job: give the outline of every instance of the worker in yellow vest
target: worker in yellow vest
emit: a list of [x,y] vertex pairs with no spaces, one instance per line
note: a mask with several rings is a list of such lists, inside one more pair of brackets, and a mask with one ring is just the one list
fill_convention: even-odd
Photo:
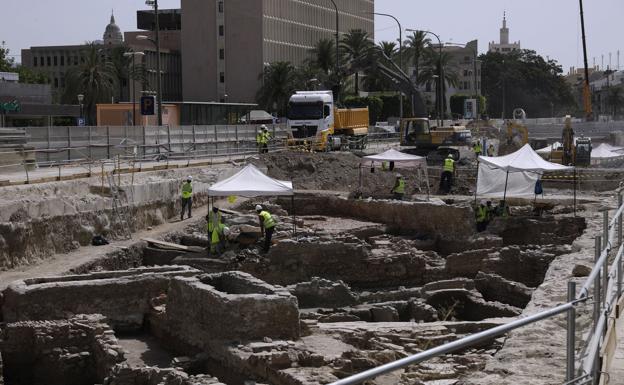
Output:
[[443,171],[441,175],[440,186],[440,190],[447,195],[450,191],[453,184],[453,176],[455,172],[455,162],[452,154],[448,154],[447,158],[444,161]]
[[398,200],[403,200],[403,199],[405,192],[405,180],[402,175],[398,174],[397,173],[395,184],[391,191],[394,195],[393,199]]
[[186,181],[183,184],[181,190],[181,207],[182,205],[180,220],[182,221],[184,217],[184,213],[186,208],[188,207],[188,218],[192,218],[192,195],[193,191],[192,184],[192,176],[188,176]]
[[264,246],[263,250],[266,254],[270,249],[272,236],[275,229],[276,224],[274,219],[271,214],[267,211],[263,209],[261,205],[256,205],[255,209],[258,214],[260,224],[261,232],[264,236]]
[[476,209],[475,215],[476,219],[476,223],[477,231],[480,232],[486,230],[488,221],[488,210],[485,202],[481,201],[479,206]]
[[222,216],[220,211],[217,207],[213,207],[211,212],[206,216],[207,225],[207,231],[210,243],[210,253],[214,255],[220,255],[223,251],[225,247],[225,233],[224,235],[225,226],[222,221]]
[[482,148],[481,143],[482,142],[478,141],[473,144],[473,150],[475,154],[476,159],[477,158],[481,155],[482,155]]

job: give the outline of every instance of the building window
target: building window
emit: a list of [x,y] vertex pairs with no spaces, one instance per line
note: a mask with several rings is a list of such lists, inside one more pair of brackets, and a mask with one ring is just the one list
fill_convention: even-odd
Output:
[[74,56],[74,65],[78,65],[78,56]]
[[224,83],[225,81],[225,74],[224,72],[220,72],[219,79],[220,77],[219,81],[220,79],[220,83]]
[[33,57],[33,66],[36,67],[37,65],[37,57]]
[[58,88],[59,86],[59,82],[58,78],[54,78],[54,88]]
[[219,27],[219,36],[224,36],[224,27],[225,26],[221,25]]
[[44,66],[44,57],[42,57],[44,56],[40,57],[40,66]]
[[46,59],[47,63],[47,66],[51,66],[51,57],[49,56],[47,56],[47,61]]
[[464,77],[468,76],[468,70],[464,69],[463,74]]
[[53,59],[54,65],[54,66],[58,66],[58,57],[56,56],[55,55]]
[[65,57],[64,55],[60,57],[60,65],[63,66],[65,65]]
[[225,57],[224,50],[223,48],[219,50],[219,59],[224,60]]
[[223,1],[219,1],[218,5],[218,9],[219,13],[223,13],[224,11],[224,3]]

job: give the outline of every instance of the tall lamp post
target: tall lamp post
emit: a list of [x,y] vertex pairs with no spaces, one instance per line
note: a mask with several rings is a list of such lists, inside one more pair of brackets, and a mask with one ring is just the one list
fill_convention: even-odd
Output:
[[442,61],[442,50],[443,46],[440,37],[435,33],[430,31],[424,30],[410,29],[406,29],[406,31],[411,32],[422,32],[426,34],[430,34],[436,37],[438,41],[439,54],[438,69],[438,81],[439,91],[436,93],[440,95],[436,98],[438,101],[438,115],[442,120],[443,124],[443,105],[444,95],[443,88],[445,87],[443,74]]
[[[399,30],[399,68],[403,68],[402,54],[403,48],[402,31],[402,27],[398,19],[394,16],[390,14],[381,13],[373,12],[365,12],[369,14],[389,17],[395,20],[398,26]],[[403,118],[403,93],[401,90],[400,95],[400,118]]]
[[136,126],[136,118],[135,120],[136,112],[136,99],[134,83],[135,61],[135,57],[138,56],[144,57],[145,53],[143,52],[137,52],[131,51],[133,52],[125,52],[123,57],[132,57],[132,67],[131,76],[128,77],[131,82],[132,104],[132,126]]
[[83,119],[83,106],[84,96],[83,94],[79,94],[78,93],[77,98],[79,102],[80,110],[80,119]]
[[[335,69],[335,74],[337,82],[337,90],[336,95],[338,95],[339,85],[339,74],[338,76],[339,70],[339,13],[338,8],[334,0],[330,0],[333,5],[335,9],[335,44],[336,48]],[[338,102],[336,100],[334,103]]]
[[[157,75],[157,96],[158,126],[162,126],[162,105],[161,72],[160,38],[159,32],[160,30],[159,23],[159,19],[158,0],[146,0],[146,5],[153,6],[155,13],[155,40],[150,39],[143,35],[137,35],[137,40],[149,40],[155,45],[157,58],[156,57]],[[141,36],[144,38],[139,38]]]

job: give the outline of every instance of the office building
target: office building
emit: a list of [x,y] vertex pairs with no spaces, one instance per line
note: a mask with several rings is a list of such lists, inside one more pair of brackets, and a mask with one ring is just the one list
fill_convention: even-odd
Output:
[[[295,65],[302,64],[317,41],[323,38],[335,39],[335,9],[329,0],[227,0],[182,0],[182,64],[184,100],[188,102],[254,102],[262,83],[261,76],[264,66],[277,61],[288,61]],[[353,29],[363,29],[374,39],[374,18],[370,13],[374,11],[374,0],[335,0],[339,10],[339,30],[341,34]]]

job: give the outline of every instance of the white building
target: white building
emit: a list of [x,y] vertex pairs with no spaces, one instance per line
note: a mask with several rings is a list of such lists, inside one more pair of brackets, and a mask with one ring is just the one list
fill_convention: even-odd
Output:
[[502,28],[500,30],[500,42],[496,43],[493,41],[489,43],[489,52],[508,53],[517,50],[521,50],[520,41],[517,41],[513,43],[509,43],[509,28],[507,28],[506,15],[505,13],[504,15]]

